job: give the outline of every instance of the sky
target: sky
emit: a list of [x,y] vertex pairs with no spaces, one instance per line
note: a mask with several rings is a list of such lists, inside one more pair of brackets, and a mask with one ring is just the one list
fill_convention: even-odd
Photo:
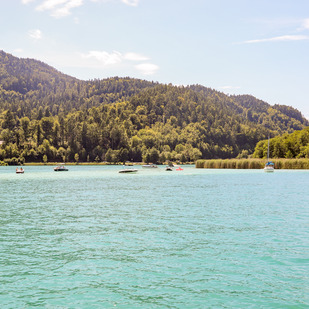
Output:
[[305,117],[309,118],[309,0],[0,0],[0,49],[17,57],[41,60],[66,74],[85,80],[98,78],[102,79],[115,76],[124,77],[128,76],[167,84],[182,85],[199,84],[229,94],[250,94],[270,104],[282,104],[292,106],[300,110]]

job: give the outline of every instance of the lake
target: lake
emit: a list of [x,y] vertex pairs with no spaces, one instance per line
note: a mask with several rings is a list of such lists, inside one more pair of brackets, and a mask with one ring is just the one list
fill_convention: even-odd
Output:
[[0,167],[0,308],[242,308],[309,308],[309,171],[278,170],[273,173],[265,173],[261,170],[222,170],[196,169],[192,166],[185,166],[183,171],[166,172],[162,166],[157,169],[139,169],[138,174],[119,174],[117,166],[78,166],[68,166],[69,172],[55,173],[52,166],[25,166],[25,174],[15,174],[15,167]]

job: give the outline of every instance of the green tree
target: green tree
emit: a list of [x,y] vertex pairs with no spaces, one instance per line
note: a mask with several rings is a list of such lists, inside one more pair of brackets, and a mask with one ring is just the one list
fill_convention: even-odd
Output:
[[21,126],[23,131],[23,134],[26,141],[29,138],[30,134],[30,119],[28,117],[24,117],[20,119]]
[[54,126],[54,122],[52,118],[48,117],[43,117],[40,122],[43,132],[42,132],[45,139],[47,139],[51,138],[52,134],[53,126]]
[[38,123],[36,126],[36,137],[37,145],[38,147],[41,143],[42,139],[42,132],[41,125]]
[[14,118],[14,117],[13,113],[9,110],[7,110],[4,116],[4,120],[2,124],[2,128],[5,129],[7,129],[11,131],[14,129],[16,122]]
[[111,162],[113,161],[112,154],[112,150],[110,149],[108,149],[105,155],[105,160],[110,163]]
[[118,155],[118,162],[122,162],[124,163],[129,160],[129,151],[125,148],[121,148]]
[[79,155],[77,152],[74,156],[74,158],[76,162],[76,165],[78,163],[79,159]]
[[150,162],[155,163],[157,163],[159,160],[160,155],[159,151],[155,148],[154,147],[150,150],[149,154],[149,158]]

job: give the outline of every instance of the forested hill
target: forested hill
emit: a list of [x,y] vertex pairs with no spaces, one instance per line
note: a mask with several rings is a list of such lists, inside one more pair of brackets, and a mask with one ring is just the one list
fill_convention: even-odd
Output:
[[115,162],[124,160],[161,162],[168,160],[192,161],[198,158],[229,158],[244,153],[252,153],[257,142],[265,138],[270,132],[273,136],[305,128],[309,122],[293,107],[278,105],[272,106],[251,96],[228,96],[215,90],[198,85],[182,86],[165,85],[138,79],[116,77],[100,80],[82,81],[64,74],[41,62],[31,59],[19,59],[0,50],[0,139],[2,143],[0,150],[0,159],[8,162],[13,157],[28,161],[57,161],[61,160],[98,161],[106,160]]
[[305,126],[309,125],[308,120],[304,118],[300,111],[290,106],[276,104],[272,106],[269,104],[250,95],[238,95],[229,96],[214,90],[200,86],[191,86],[190,88],[202,93],[208,97],[218,97],[222,100],[227,102],[228,108],[232,110],[237,114],[241,114],[249,121],[258,124],[262,124],[266,128],[277,131],[281,133],[285,131],[291,132],[294,130],[298,130]]
[[1,111],[8,109],[15,112],[22,108],[22,116],[26,115],[30,116],[34,109],[49,107],[53,115],[57,115],[60,112],[68,113],[73,109],[77,110],[99,105],[103,103],[113,103],[125,100],[145,88],[156,86],[156,83],[130,78],[112,78],[101,80],[83,81],[64,74],[44,63],[33,59],[20,59],[4,52],[0,50],[0,107]]

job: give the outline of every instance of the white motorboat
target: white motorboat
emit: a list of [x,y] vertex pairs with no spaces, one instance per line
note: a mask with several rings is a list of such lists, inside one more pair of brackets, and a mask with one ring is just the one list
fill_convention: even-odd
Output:
[[66,168],[63,162],[62,164],[59,164],[56,168],[55,166],[54,171],[59,172],[64,171],[68,171],[68,170],[67,166]]
[[157,168],[159,167],[155,164],[145,164],[147,165],[142,165],[142,168]]
[[137,169],[129,168],[123,168],[123,169],[118,171],[118,173],[136,173],[139,171]]

